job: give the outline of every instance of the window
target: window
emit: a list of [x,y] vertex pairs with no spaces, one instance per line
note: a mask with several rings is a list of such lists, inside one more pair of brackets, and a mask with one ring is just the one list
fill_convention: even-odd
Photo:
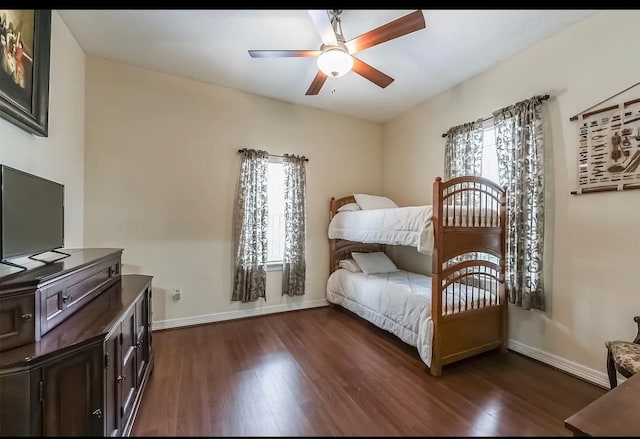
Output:
[[499,183],[498,166],[498,159],[496,145],[495,127],[492,118],[484,122],[483,129],[484,129],[483,140],[482,176],[483,177],[488,178],[497,183]]
[[267,185],[268,197],[268,208],[269,212],[268,225],[267,263],[275,266],[283,261],[284,249],[285,228],[284,215],[284,170],[282,162],[273,160],[268,165]]

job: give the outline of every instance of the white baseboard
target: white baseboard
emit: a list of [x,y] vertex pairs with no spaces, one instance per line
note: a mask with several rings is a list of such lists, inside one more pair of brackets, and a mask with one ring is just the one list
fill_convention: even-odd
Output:
[[188,317],[154,321],[152,327],[153,330],[158,330],[182,327],[236,319],[254,316],[264,315],[282,312],[328,306],[329,303],[324,299],[318,299],[296,303],[295,305],[289,304],[284,304],[265,306],[259,308],[253,309],[238,310],[201,315]]
[[[567,373],[604,388],[609,389],[610,386],[607,374],[584,366],[574,362],[558,356],[527,345],[515,340],[511,339],[508,342],[509,349],[547,364]],[[619,384],[625,379],[618,376]]]

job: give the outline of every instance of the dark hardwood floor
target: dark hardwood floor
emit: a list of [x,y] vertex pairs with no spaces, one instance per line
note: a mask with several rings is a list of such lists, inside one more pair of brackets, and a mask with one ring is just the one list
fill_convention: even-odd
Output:
[[152,333],[157,362],[131,435],[158,436],[199,436],[398,435],[514,436],[571,435],[562,425],[565,419],[603,394],[605,390],[515,353],[488,353],[444,367],[442,377],[432,377],[414,348],[346,311],[328,308],[318,308]]

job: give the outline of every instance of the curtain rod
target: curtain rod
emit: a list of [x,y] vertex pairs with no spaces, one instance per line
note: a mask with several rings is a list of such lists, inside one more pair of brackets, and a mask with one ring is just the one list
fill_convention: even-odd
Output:
[[[550,97],[550,95],[548,94],[545,95],[540,98],[543,100],[548,100]],[[481,121],[485,122],[492,119],[494,117],[492,116],[485,118]],[[443,133],[442,136],[443,138],[447,137],[448,133],[447,131],[447,133]]]
[[[280,157],[280,158],[284,157],[283,155],[267,154],[271,157]],[[245,148],[243,148],[238,150],[238,153],[243,153],[248,150]],[[310,160],[304,156],[302,156],[302,157],[306,163],[307,162]]]

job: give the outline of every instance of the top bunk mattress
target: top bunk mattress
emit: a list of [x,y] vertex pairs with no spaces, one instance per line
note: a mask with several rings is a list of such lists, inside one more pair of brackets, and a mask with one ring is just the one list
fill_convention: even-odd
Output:
[[[328,233],[329,239],[340,239],[357,242],[407,246],[416,248],[418,252],[425,254],[432,254],[434,243],[433,206],[428,205],[393,208],[349,211],[338,212],[330,221]],[[498,209],[488,209],[484,207],[452,205],[445,207],[443,214],[443,222],[446,226],[461,227],[496,227],[498,223],[499,213]]]
[[433,249],[434,241],[432,218],[432,205],[382,209],[350,211],[338,212],[330,222],[328,234],[329,239],[340,239],[365,243],[375,243],[415,247],[420,253],[431,254]]

